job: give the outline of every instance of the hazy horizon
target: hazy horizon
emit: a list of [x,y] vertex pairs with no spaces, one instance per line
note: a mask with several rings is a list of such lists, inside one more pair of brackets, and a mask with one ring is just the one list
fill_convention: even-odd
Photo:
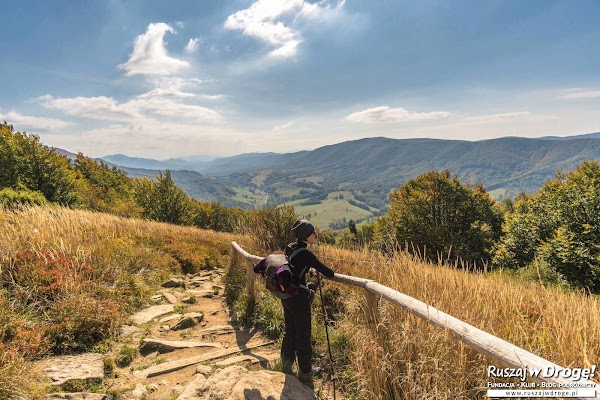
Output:
[[595,66],[600,65],[600,25],[596,24],[600,1],[514,1],[400,2],[273,0],[218,2],[96,0],[80,3],[23,1],[7,3],[2,10],[7,17],[1,27],[3,62],[0,66],[4,89],[0,94],[0,120],[6,120],[20,130],[38,134],[44,144],[96,157],[119,153],[134,157],[161,159],[199,155],[218,157],[255,152],[294,152],[367,137],[479,140],[510,136],[525,137],[566,136],[600,132],[600,77]]

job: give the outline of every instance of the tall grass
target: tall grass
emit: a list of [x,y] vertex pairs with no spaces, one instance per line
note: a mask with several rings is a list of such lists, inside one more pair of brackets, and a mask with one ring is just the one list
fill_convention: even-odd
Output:
[[124,218],[106,214],[48,206],[23,206],[9,209],[0,207],[0,396],[4,399],[32,397],[34,378],[22,379],[24,371],[29,371],[31,361],[50,354],[76,353],[98,349],[99,344],[110,339],[130,313],[150,303],[150,297],[157,286],[170,276],[225,265],[229,263],[229,249],[231,240],[245,241],[233,235],[167,224]]
[[[367,251],[361,252],[337,249],[325,246],[318,249],[317,253],[321,259],[339,273],[372,279],[435,307],[442,311],[564,367],[589,367],[600,362],[600,298],[576,292],[566,292],[558,288],[549,288],[533,283],[522,283],[506,275],[474,273],[421,261],[405,253],[397,253],[389,257]],[[486,367],[498,363],[470,349],[444,331],[431,325],[383,300],[379,303],[380,323],[376,329],[365,325],[363,294],[358,290],[342,285],[349,310],[339,329],[351,338],[350,367],[356,372],[360,391],[360,398],[379,399],[460,399],[481,398],[485,392],[487,381]]]

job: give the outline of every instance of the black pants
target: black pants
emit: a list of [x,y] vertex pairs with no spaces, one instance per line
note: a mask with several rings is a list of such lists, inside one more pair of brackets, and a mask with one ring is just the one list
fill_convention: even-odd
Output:
[[311,343],[311,305],[308,294],[305,290],[300,289],[300,293],[296,298],[282,300],[285,320],[285,334],[282,342],[281,355],[282,362],[291,366],[297,356],[299,369],[304,373],[310,373],[311,369],[312,348]]

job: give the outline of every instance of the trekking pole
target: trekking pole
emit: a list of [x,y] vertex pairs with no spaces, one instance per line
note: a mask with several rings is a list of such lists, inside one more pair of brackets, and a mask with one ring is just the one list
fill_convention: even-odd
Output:
[[333,358],[331,350],[330,341],[328,331],[327,313],[324,304],[322,291],[320,273],[317,272],[317,281],[320,295],[322,311],[324,319],[325,329],[329,354],[330,358],[331,366],[331,379],[333,383],[333,396],[334,400],[336,399],[336,392],[335,375]]

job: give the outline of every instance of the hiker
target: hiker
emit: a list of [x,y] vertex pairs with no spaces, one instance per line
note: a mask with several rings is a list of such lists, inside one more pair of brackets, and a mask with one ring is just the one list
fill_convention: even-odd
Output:
[[[289,261],[294,267],[295,271],[303,271],[302,276],[294,277],[300,292],[296,297],[281,300],[283,305],[285,321],[285,334],[282,342],[281,355],[284,370],[291,371],[291,367],[297,356],[299,369],[299,375],[309,378],[320,373],[320,368],[311,366],[312,351],[311,340],[311,303],[315,292],[313,288],[306,287],[306,271],[312,268],[330,278],[334,276],[333,270],[323,264],[308,250],[297,252]],[[302,219],[295,222],[291,230],[298,240],[286,246],[285,253],[289,257],[300,247],[305,249],[316,240],[315,227],[307,220]]]

